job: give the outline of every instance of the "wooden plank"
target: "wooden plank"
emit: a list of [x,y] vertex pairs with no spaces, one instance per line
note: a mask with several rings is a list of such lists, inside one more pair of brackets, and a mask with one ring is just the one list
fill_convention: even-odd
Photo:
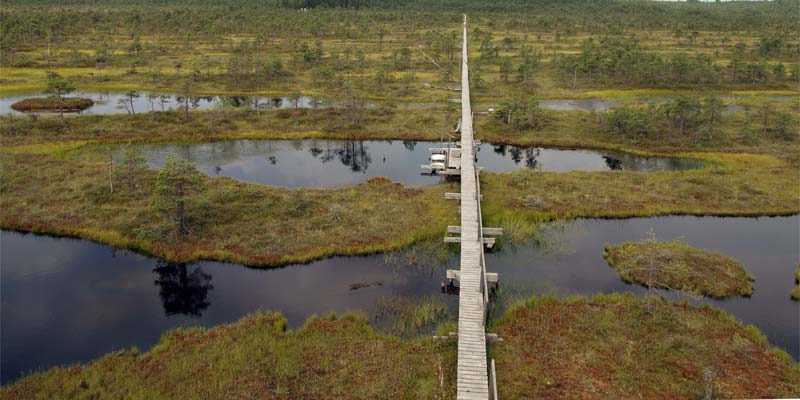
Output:
[[[460,193],[456,193],[446,192],[444,196],[446,200],[459,200],[461,199],[461,195]],[[451,174],[450,170],[441,170],[437,173],[442,174],[459,175],[461,174],[460,170],[454,171]],[[479,196],[481,200],[483,200],[483,196],[482,194]],[[498,228],[490,228],[493,229],[500,229]]]
[[460,271],[456,270],[448,269],[446,272],[446,279],[451,279],[460,280]]
[[[499,236],[503,234],[502,228],[482,228],[482,232],[484,236]],[[461,226],[454,226],[450,225],[446,228],[448,233],[461,233]]]
[[461,242],[461,238],[460,237],[446,236],[444,238],[444,242],[447,243],[459,243]]
[[482,230],[483,235],[495,236],[499,236],[503,235],[503,231],[502,228],[487,228],[485,226]]

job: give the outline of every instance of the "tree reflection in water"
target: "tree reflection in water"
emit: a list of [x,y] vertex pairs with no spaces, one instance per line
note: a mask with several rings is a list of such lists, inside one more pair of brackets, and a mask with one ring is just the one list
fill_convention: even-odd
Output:
[[538,165],[538,161],[537,158],[540,154],[540,148],[525,148],[525,159],[526,167],[533,169],[536,169]]
[[522,153],[523,153],[522,149],[517,147],[511,146],[509,151],[511,155],[511,159],[513,160],[515,164],[519,164],[522,160]]
[[606,164],[609,168],[611,170],[622,170],[622,162],[620,159],[610,156],[603,156],[603,158]]
[[541,152],[541,148],[532,147],[524,148],[522,147],[510,146],[503,144],[493,145],[493,152],[500,155],[505,156],[510,153],[511,160],[516,164],[520,164],[524,159],[526,168],[537,169],[539,166],[538,158]]
[[312,146],[309,150],[310,154],[315,158],[319,157],[319,156],[325,151],[316,146]]
[[153,283],[159,287],[159,292],[166,316],[180,314],[199,317],[205,309],[209,308],[208,293],[215,287],[210,283],[212,276],[202,270],[201,266],[189,266],[183,263],[179,264],[159,261],[154,269],[159,278]]
[[327,148],[321,149],[317,147],[313,147],[309,149],[310,154],[316,158],[317,156],[324,164],[337,158],[344,165],[349,167],[352,172],[365,172],[372,161],[371,157],[363,141],[350,141]]

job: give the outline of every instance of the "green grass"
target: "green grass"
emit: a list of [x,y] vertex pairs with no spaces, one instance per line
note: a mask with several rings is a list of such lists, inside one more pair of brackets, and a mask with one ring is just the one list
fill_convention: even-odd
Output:
[[414,337],[419,337],[421,333],[431,333],[442,324],[457,319],[457,311],[450,310],[442,296],[435,295],[418,298],[411,298],[400,296],[393,296],[380,299],[377,304],[377,309],[375,313],[376,325],[380,327],[381,331],[405,338]]
[[286,320],[278,313],[248,315],[237,323],[208,328],[183,328],[168,332],[152,350],[142,354],[135,349],[112,353],[88,364],[52,368],[44,372],[32,374],[0,390],[2,399],[119,399],[218,398],[321,399],[437,399],[452,398],[455,393],[455,346],[432,343],[430,339],[404,340],[374,332],[365,318],[357,315],[331,316],[309,319],[303,327],[294,332],[286,330]]
[[791,298],[796,301],[800,301],[800,266],[799,264],[795,272],[795,282],[797,285],[796,287],[792,289],[791,294]]
[[604,257],[619,273],[623,280],[657,288],[667,288],[701,294],[715,298],[721,298],[738,295],[749,296],[753,293],[753,277],[746,272],[743,265],[737,261],[724,255],[692,247],[680,239],[669,242],[648,241],[644,242],[628,242],[617,245],[605,244]]
[[563,300],[547,297],[533,298],[527,304],[508,311],[505,316],[491,327],[505,341],[491,346],[491,356],[496,359],[499,399],[548,398],[592,399],[601,398],[628,399],[649,398],[690,399],[705,398],[707,385],[713,388],[713,398],[769,398],[792,397],[800,393],[800,366],[782,351],[769,346],[755,327],[743,325],[723,312],[709,307],[698,308],[691,305],[657,301],[648,309],[645,301],[629,294],[623,295],[613,294],[592,299],[576,298]]

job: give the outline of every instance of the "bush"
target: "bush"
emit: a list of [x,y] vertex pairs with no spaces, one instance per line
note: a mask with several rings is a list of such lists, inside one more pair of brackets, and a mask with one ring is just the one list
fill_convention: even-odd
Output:
[[640,138],[652,136],[654,132],[654,128],[652,124],[652,116],[649,109],[644,109],[628,106],[619,106],[611,109],[607,114],[606,123],[607,129],[610,133],[623,136],[623,138]]

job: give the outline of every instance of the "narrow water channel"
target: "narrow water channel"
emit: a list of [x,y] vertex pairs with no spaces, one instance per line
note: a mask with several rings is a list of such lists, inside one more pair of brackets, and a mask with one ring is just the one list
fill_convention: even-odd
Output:
[[[447,146],[439,142],[395,141],[289,140],[233,140],[229,141],[178,144],[144,144],[138,145],[151,168],[161,168],[169,155],[192,161],[207,174],[213,176],[227,176],[241,181],[289,187],[335,187],[363,182],[374,176],[384,176],[407,185],[428,185],[440,183],[441,177],[424,173],[420,166],[429,163],[429,148]],[[485,143],[480,145],[477,164],[492,172],[508,172],[523,168],[545,171],[592,171],[627,170],[638,171],[683,170],[705,167],[706,163],[694,159],[663,157],[650,157],[610,151],[535,148]],[[117,160],[122,160],[125,148],[118,146],[113,150]],[[95,147],[83,151],[103,152],[108,150]]]
[[[110,351],[136,346],[143,351],[151,347],[166,330],[182,326],[210,326],[238,320],[243,315],[261,310],[282,311],[293,328],[301,325],[310,315],[331,312],[360,311],[374,318],[383,302],[437,296],[454,307],[458,297],[439,292],[447,262],[427,268],[386,262],[383,255],[326,258],[309,264],[262,270],[212,261],[178,265],[86,241],[3,231],[0,236],[0,297],[3,309],[0,322],[2,360],[0,375],[4,384],[25,373],[57,365],[88,361]],[[620,220],[581,220],[548,226],[540,243],[508,246],[486,255],[488,270],[499,273],[503,294],[524,297],[543,293],[588,295],[628,291],[643,294],[641,286],[625,284],[602,257],[603,244],[642,239],[652,227],[659,240],[670,240],[682,235],[689,244],[727,254],[741,261],[756,280],[753,297],[701,301],[724,309],[743,322],[756,325],[770,341],[800,360],[800,303],[790,301],[789,293],[794,284],[793,271],[800,259],[800,216],[773,218],[729,218],[667,217]],[[455,255],[449,262],[451,268],[457,264]]]

